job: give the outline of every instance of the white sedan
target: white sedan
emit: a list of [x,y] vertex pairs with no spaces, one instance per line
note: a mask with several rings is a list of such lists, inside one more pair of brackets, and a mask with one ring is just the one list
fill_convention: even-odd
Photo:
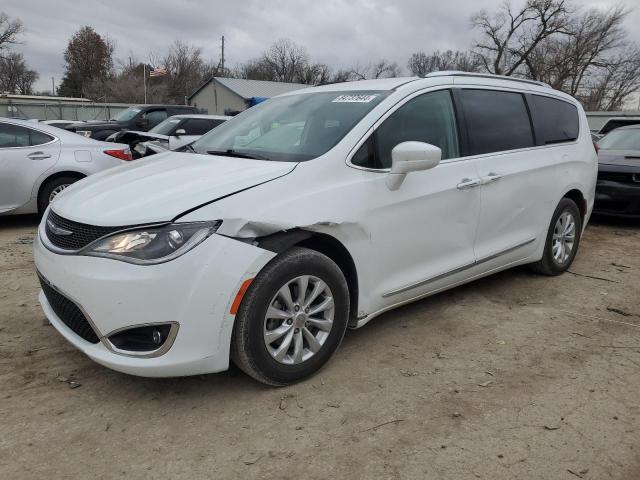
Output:
[[0,214],[42,213],[57,194],[71,184],[89,175],[123,163],[132,159],[130,148],[126,145],[102,142],[86,138],[53,126],[21,120],[2,118],[0,122]]

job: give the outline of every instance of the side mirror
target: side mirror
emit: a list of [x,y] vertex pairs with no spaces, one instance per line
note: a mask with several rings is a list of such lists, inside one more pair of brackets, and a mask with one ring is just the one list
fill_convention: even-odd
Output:
[[391,150],[392,164],[386,183],[390,190],[394,190],[398,189],[404,180],[406,174],[410,172],[431,169],[438,165],[441,159],[442,154],[441,149],[433,145],[427,143],[415,141],[409,141],[398,144]]
[[177,129],[174,133],[175,136],[179,136],[187,134],[186,133],[186,131],[184,129],[180,128],[181,129]]

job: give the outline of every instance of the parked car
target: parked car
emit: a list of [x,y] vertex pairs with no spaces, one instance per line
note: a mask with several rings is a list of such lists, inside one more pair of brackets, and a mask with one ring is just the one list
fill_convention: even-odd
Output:
[[613,130],[621,127],[626,126],[640,124],[640,117],[614,117],[607,120],[597,133],[598,133],[599,139]]
[[50,125],[21,120],[0,119],[0,215],[43,212],[54,197],[67,187],[86,176],[117,165],[132,159],[128,145],[101,142],[85,138]]
[[148,131],[169,117],[177,114],[198,113],[198,109],[192,106],[170,105],[137,105],[128,108],[116,115],[113,119],[104,122],[100,121],[94,121],[68,125],[66,129],[84,136],[100,140],[104,140],[109,136],[116,132],[123,130],[129,130]]
[[153,128],[149,132],[133,131],[126,130],[112,134],[106,140],[110,141],[128,144],[132,150],[134,157],[138,158],[164,152],[168,150],[174,150],[196,140],[231,117],[215,115],[191,114],[187,115],[176,115],[168,118]]
[[100,174],[64,191],[47,212],[35,244],[35,260],[42,286],[40,302],[50,321],[66,339],[94,360],[115,370],[143,376],[179,376],[226,370],[231,359],[250,376],[269,385],[287,385],[314,373],[336,352],[347,327],[358,328],[392,308],[516,265],[531,264],[540,274],[557,275],[570,268],[592,209],[597,171],[597,159],[583,109],[574,98],[536,82],[485,75],[444,72],[421,78],[394,78],[326,85],[294,91],[254,106],[192,143],[185,153],[173,152]]
[[617,128],[609,133],[598,142],[599,151],[598,156],[599,165],[596,192],[595,213],[612,216],[640,218],[640,124]]

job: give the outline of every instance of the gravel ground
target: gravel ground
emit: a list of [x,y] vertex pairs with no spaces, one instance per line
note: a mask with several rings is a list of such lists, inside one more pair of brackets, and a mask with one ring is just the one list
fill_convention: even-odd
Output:
[[332,362],[311,380],[276,390],[260,385],[233,369],[227,373],[179,379],[141,379],[99,367],[72,347],[46,321],[39,306],[30,244],[36,231],[36,218],[0,218],[0,479],[45,478],[230,478],[471,479],[640,479],[640,223],[596,223],[589,226],[571,273],[553,278],[534,276],[525,267],[498,274],[385,314],[358,331],[350,331]]

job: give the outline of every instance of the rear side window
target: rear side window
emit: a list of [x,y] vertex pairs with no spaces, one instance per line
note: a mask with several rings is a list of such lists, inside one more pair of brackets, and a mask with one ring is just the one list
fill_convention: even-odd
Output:
[[577,108],[573,105],[564,101],[548,97],[537,95],[532,95],[528,97],[538,145],[544,145],[572,141],[578,139],[579,129],[579,125]]
[[44,144],[53,140],[55,138],[44,133],[21,126],[3,123],[0,123],[0,148],[20,147],[35,146]]
[[471,155],[490,153],[535,146],[528,112],[523,95],[519,93],[489,90],[464,89],[460,93],[466,119]]
[[222,122],[221,120],[201,119],[189,119],[183,124],[182,129],[183,127],[187,135],[202,135],[206,133]]
[[30,130],[31,138],[30,145],[33,146],[42,145],[51,142],[54,138],[40,131]]

